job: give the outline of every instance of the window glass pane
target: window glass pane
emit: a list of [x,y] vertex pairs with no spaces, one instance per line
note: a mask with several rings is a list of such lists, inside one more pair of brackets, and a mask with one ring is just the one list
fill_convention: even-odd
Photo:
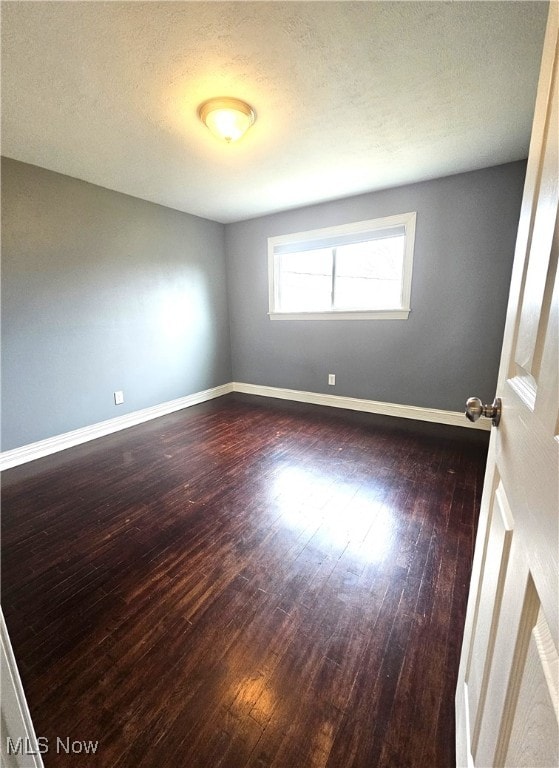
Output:
[[401,307],[401,289],[405,240],[404,236],[397,236],[337,247],[336,254],[335,310],[384,309]]
[[268,238],[268,249],[270,312],[271,318],[285,314],[350,319],[357,317],[364,319],[385,318],[403,319],[408,318],[410,297],[416,213],[410,212],[379,218]]
[[332,252],[330,248],[317,250],[279,255],[279,301],[281,312],[327,311],[331,309],[331,286]]
[[336,279],[335,310],[379,310],[396,309],[401,307],[401,285],[399,281],[380,281],[363,278],[343,278]]

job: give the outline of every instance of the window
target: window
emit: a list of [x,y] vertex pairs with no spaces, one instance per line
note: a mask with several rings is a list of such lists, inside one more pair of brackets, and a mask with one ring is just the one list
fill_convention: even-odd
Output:
[[409,314],[416,213],[412,212],[379,219],[268,238],[269,294],[269,313],[271,318],[312,319],[406,319]]

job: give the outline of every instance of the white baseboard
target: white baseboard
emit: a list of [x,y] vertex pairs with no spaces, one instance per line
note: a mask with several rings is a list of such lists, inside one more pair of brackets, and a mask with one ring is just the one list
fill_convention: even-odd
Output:
[[473,424],[466,419],[463,413],[430,408],[426,408],[341,396],[236,382],[231,382],[226,384],[131,413],[0,453],[0,470],[4,470],[133,426],[182,409],[234,392],[288,400],[345,409],[476,429],[489,430],[491,426],[488,420]]
[[232,384],[229,383],[179,398],[108,420],[78,429],[7,451],[0,453],[0,470],[4,470],[51,454],[139,424],[159,417],[221,396],[233,391]]
[[235,392],[289,400],[313,404],[378,414],[474,429],[490,430],[491,424],[487,421],[473,423],[468,421],[463,412],[459,412],[390,403],[365,399],[287,389],[236,382],[233,382],[232,387]]

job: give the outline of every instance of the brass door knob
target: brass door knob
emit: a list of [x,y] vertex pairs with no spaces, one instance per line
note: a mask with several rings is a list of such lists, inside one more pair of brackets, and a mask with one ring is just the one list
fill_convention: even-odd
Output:
[[502,409],[502,400],[496,397],[492,405],[484,405],[480,399],[476,397],[470,397],[466,402],[466,406],[465,415],[471,422],[475,422],[482,416],[492,419],[492,425],[496,427],[499,425]]

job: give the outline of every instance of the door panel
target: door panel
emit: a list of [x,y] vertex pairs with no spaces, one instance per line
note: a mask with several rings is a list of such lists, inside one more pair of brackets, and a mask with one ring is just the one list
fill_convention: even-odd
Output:
[[[545,329],[541,329],[541,323],[545,318],[544,302],[551,252],[551,246],[556,218],[558,148],[555,142],[549,142],[543,147],[541,186],[538,192],[538,198],[541,202],[535,210],[529,257],[526,263],[526,281],[520,307],[519,329],[515,347],[514,359],[520,371],[531,374],[537,384],[539,355],[537,355],[539,342],[545,339]],[[557,84],[552,81],[549,110],[549,131],[559,119],[557,112]]]
[[557,716],[557,681],[559,661],[545,616],[540,606],[535,627],[530,634],[524,668],[518,678],[520,682],[509,744],[506,754],[504,764],[534,768],[546,768],[559,765],[559,755],[558,742],[546,736],[553,732],[554,720]]
[[480,590],[480,599],[477,620],[474,628],[472,650],[466,679],[469,693],[469,718],[473,725],[472,742],[474,750],[478,740],[488,681],[501,608],[505,577],[507,570],[513,527],[512,517],[501,483],[495,493],[487,546],[486,568],[483,573],[483,580]]
[[497,391],[502,401],[502,420],[492,431],[470,590],[456,700],[458,766],[524,766],[528,768],[559,766],[558,682],[559,670],[558,510],[559,422],[559,289],[557,276],[559,175],[559,118],[557,112],[557,73],[558,3],[554,0],[550,6],[517,241]]

